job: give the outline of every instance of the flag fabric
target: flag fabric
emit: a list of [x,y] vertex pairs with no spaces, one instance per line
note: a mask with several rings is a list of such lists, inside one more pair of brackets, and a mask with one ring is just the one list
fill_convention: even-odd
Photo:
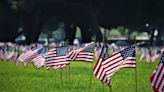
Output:
[[154,54],[151,59],[153,63],[154,62],[160,57],[160,52],[161,54],[160,50],[156,49],[158,50],[155,50]]
[[164,46],[163,49],[162,47],[160,51],[163,53],[164,51]]
[[18,56],[18,52],[15,50],[11,52],[10,52],[7,58],[7,60],[12,61],[16,61]]
[[105,60],[102,62],[103,66],[105,72],[102,72],[102,74],[105,73],[108,79],[110,79],[112,75],[118,71],[120,69],[126,67],[136,67],[135,60],[135,46],[130,46],[124,49],[125,50],[120,51],[109,57]]
[[33,63],[35,67],[40,68],[45,65],[45,59],[43,55],[44,54],[41,54],[36,57],[37,58],[32,59],[32,63]]
[[58,69],[59,69],[67,65],[67,63],[68,65],[70,60],[67,56],[67,54],[66,56],[68,49],[67,51],[67,47],[57,47],[53,49],[50,50],[50,52],[49,50],[45,56],[45,62],[46,60],[45,64],[47,69],[53,68]]
[[103,83],[108,84],[106,85],[111,86],[111,84],[110,80],[108,80],[105,74],[101,76],[104,78],[100,78],[101,71],[105,70],[104,69],[102,63],[105,59],[109,57],[109,49],[103,46],[102,50],[101,51],[100,55],[97,61],[93,71],[94,71],[95,76]]
[[94,53],[95,44],[96,43],[92,42],[90,43],[81,50],[77,56],[75,60],[78,61],[92,62],[93,61],[93,57]]
[[148,63],[152,62],[152,58],[151,49],[149,49],[146,55],[146,62]]
[[8,55],[9,57],[10,52],[8,47],[5,47],[4,50],[3,60],[7,60]]
[[94,55],[96,59],[97,61],[101,52],[101,48],[95,48]]
[[146,57],[147,52],[146,48],[142,48],[142,49],[141,53],[142,51],[139,61],[141,62],[142,61],[144,57]]
[[73,50],[69,52],[67,56],[69,56],[67,57],[71,59],[69,60],[75,61],[75,60],[77,56],[80,52],[81,51],[83,50],[81,49],[75,49],[77,50]]
[[[94,72],[94,73],[98,79],[99,79],[103,82],[107,81],[106,80],[110,81],[112,75],[120,69],[126,67],[136,67],[135,62],[135,47],[133,46],[131,46],[127,48],[112,55],[108,57],[104,57],[107,59],[102,60],[104,59],[99,58],[99,63],[98,61],[95,67]],[[100,57],[102,57],[102,53],[105,53],[103,49]]]
[[0,49],[0,59],[3,59],[4,55],[4,50],[2,49]]
[[154,92],[164,92],[164,54],[163,52],[161,59],[157,68],[156,69],[153,73],[150,79],[151,80],[151,84],[154,90]]
[[94,42],[89,43],[87,46],[86,46],[82,48],[75,50],[73,50],[68,53],[68,58],[69,56],[70,60],[75,61],[79,61],[92,62],[94,53],[94,49],[95,45]]
[[29,49],[27,49],[23,51],[18,58],[19,59],[16,61],[20,62],[18,61],[23,62],[25,59],[25,55],[26,57],[25,53],[29,51]]
[[29,61],[32,61],[32,59],[36,58],[38,55],[46,51],[45,50],[42,46],[42,48],[38,48],[33,50],[32,49],[25,51],[27,52],[22,53],[20,57],[18,58],[19,60],[20,61],[24,63],[24,66],[26,66]]
[[[52,66],[51,67],[47,65],[48,62],[54,62],[54,58],[56,57],[56,48],[51,49],[45,54],[45,65],[47,69],[51,68]],[[47,63],[46,63],[47,62]]]
[[[25,62],[26,61],[28,56],[30,55],[30,53],[32,52],[32,50],[28,48],[28,49],[26,49],[25,51],[21,53],[21,55],[18,57],[18,61],[20,61],[20,62]],[[29,54],[29,55],[28,55]]]
[[27,52],[25,57],[25,61],[30,61],[35,58],[40,54],[45,52],[45,50],[42,46],[42,48],[38,48],[33,50],[31,50]]

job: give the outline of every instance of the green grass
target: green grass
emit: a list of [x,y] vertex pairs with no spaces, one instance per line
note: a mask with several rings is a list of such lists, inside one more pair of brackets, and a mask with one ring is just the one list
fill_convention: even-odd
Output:
[[[81,62],[75,62],[71,63],[70,68],[70,76],[68,76],[68,72],[69,66],[65,67],[62,71],[62,85],[61,82],[61,71],[59,70],[47,70],[43,68],[41,69],[37,69],[31,64],[30,64],[25,68],[21,63],[17,66],[12,62],[0,61],[0,92],[104,92],[109,92],[109,88],[105,85],[104,88],[100,81],[96,79],[94,75],[92,75],[92,85],[90,88],[90,78],[92,69],[92,65],[91,63]],[[130,68],[126,68],[121,70],[115,74],[112,78],[112,92],[135,92],[136,85],[135,76],[135,69]],[[159,60],[155,61],[157,62],[151,63],[149,64],[143,61],[144,62],[137,62],[137,88],[138,92],[153,92],[150,82],[150,76],[153,71],[157,65]]]

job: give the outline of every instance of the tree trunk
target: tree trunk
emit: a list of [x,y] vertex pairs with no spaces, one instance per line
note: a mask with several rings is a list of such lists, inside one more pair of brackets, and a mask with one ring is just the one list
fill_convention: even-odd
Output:
[[65,31],[64,29],[66,36],[66,41],[67,39],[70,45],[73,45],[73,42],[75,38],[76,28],[77,27],[72,24],[66,23],[65,24]]

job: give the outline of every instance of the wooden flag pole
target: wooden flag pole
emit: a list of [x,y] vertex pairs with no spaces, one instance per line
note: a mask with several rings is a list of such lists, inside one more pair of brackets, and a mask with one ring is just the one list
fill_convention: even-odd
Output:
[[[112,86],[113,85],[109,84],[110,85],[109,90],[109,92],[112,92]],[[110,80],[110,84],[112,81],[112,77]]]

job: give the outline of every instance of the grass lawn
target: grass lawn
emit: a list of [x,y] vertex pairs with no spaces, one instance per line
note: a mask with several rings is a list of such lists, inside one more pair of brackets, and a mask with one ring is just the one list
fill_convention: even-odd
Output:
[[[26,68],[20,63],[18,67],[14,62],[0,61],[0,92],[104,92],[110,92],[109,88],[105,85],[105,86],[102,85],[100,81],[96,79],[95,75],[92,74],[92,86],[90,86],[90,78],[93,67],[91,63],[81,62],[75,62],[71,63],[70,68],[70,76],[68,76],[69,68],[68,66],[63,69],[62,72],[62,85],[61,82],[61,71],[59,70],[46,70],[45,68],[37,69],[31,64],[29,64]],[[112,92],[135,92],[136,85],[135,76],[135,69],[133,68],[127,68],[121,70],[115,74],[112,78]],[[150,82],[150,76],[157,65],[159,61],[159,58],[157,61],[149,64],[144,61],[142,62],[137,62],[137,88],[138,92],[153,92]],[[137,61],[138,59],[140,57],[137,57]]]

